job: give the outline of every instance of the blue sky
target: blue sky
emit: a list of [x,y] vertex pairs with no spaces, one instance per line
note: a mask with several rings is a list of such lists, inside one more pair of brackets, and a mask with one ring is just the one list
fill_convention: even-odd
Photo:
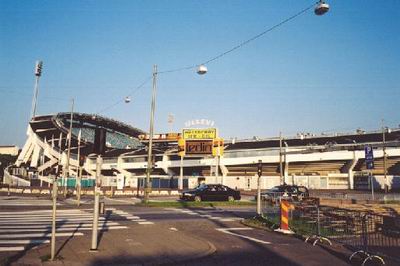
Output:
[[[157,132],[168,132],[167,114],[175,114],[174,131],[180,130],[187,120],[200,118],[213,119],[222,136],[244,138],[277,136],[281,130],[284,135],[293,135],[299,132],[345,132],[360,128],[371,130],[380,128],[382,117],[391,128],[400,125],[399,109],[400,89],[400,1],[393,0],[383,1],[366,0],[362,1],[329,1],[332,10],[324,16],[316,17],[311,10],[251,43],[209,64],[207,75],[200,76],[191,70],[159,75],[155,127]],[[0,1],[0,144],[23,144],[30,112],[34,81],[33,69],[36,59],[44,60],[43,75],[40,81],[38,113],[44,114],[68,111],[71,97],[75,99],[77,112],[96,113],[128,95],[151,74],[153,65],[157,64],[160,71],[201,63],[278,23],[314,3],[306,0],[262,1],[122,1]],[[149,127],[151,81],[132,96],[131,104],[120,103],[101,114],[122,121],[147,131]]]

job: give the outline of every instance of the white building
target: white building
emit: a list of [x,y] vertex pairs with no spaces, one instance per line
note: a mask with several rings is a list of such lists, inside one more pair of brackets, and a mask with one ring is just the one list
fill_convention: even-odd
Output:
[[[165,141],[155,143],[153,150],[155,166],[152,172],[152,187],[161,189],[193,187],[202,182],[211,183],[221,183],[231,187],[245,190],[255,189],[257,185],[257,164],[261,159],[263,168],[261,183],[262,188],[269,188],[282,182],[304,185],[313,189],[355,189],[365,187],[368,183],[368,173],[373,174],[376,187],[400,188],[400,128],[366,133],[362,132],[329,136],[315,136],[311,134],[284,138],[280,144],[280,138],[225,141],[225,150],[223,156],[215,157],[184,157],[182,161],[178,153],[177,142]],[[98,127],[106,128],[106,151],[103,159],[102,172],[104,186],[126,186],[134,188],[143,187],[147,166],[147,144],[137,137],[145,132],[117,121],[98,116],[76,113],[73,120],[73,134],[71,142],[70,176],[74,177],[78,176],[78,150],[81,156],[85,156],[83,168],[83,178],[94,179],[96,166],[93,150],[99,144],[95,132]],[[28,130],[28,138],[16,163],[15,171],[20,167],[28,167],[35,169],[39,179],[50,182],[49,178],[58,164],[65,167],[67,159],[67,134],[70,122],[68,112],[54,115],[36,117],[30,124]],[[375,168],[368,172],[365,165],[365,145],[373,146]],[[82,136],[78,149],[78,141],[79,130]]]

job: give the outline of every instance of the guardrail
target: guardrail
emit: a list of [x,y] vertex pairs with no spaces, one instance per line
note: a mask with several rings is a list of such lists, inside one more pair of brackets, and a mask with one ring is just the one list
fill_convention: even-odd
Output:
[[[330,245],[334,242],[338,243],[354,252],[349,258],[349,260],[361,259],[363,265],[370,261],[380,262],[383,265],[386,260],[395,264],[400,264],[400,217],[398,214],[388,215],[380,215],[369,212],[356,211],[319,205],[318,199],[308,201],[296,202],[291,202],[292,206],[289,213],[289,228],[297,234],[304,236],[306,242],[312,240],[311,244],[316,245],[317,243]],[[263,201],[262,215],[268,220],[271,228],[277,228],[280,223],[280,214],[279,201]]]

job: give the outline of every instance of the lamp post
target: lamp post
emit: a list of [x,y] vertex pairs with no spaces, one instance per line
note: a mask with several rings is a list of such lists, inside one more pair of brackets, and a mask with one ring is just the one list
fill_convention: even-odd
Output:
[[[155,107],[156,103],[157,81],[157,76],[159,72],[157,70],[157,65],[153,65],[153,71],[152,78],[153,76],[152,94],[151,109],[150,118],[149,141],[148,152],[146,177],[144,193],[144,202],[147,203],[149,199],[150,189],[151,191],[150,182],[150,178],[153,166],[152,153],[153,144],[154,126]],[[206,66],[202,64],[197,66],[197,74],[202,75],[207,74],[208,70]]]
[[69,174],[71,150],[72,129],[73,122],[74,104],[74,99],[72,99],[71,102],[70,124],[69,128],[69,132],[67,136],[68,138],[67,157],[66,165],[64,173],[64,197],[68,196],[67,195],[67,187]]
[[279,136],[279,149],[280,147],[279,154],[279,161],[280,177],[280,183],[282,186],[285,182],[283,176],[283,170],[282,153],[282,134],[280,131]]
[[150,178],[153,165],[152,156],[153,135],[154,133],[154,125],[155,105],[156,101],[157,79],[157,65],[153,65],[153,76],[152,97],[151,105],[150,124],[149,137],[148,156],[147,165],[146,178],[144,194],[144,202],[147,203],[149,199],[150,189]]
[[387,128],[383,126],[384,122],[382,119],[382,139],[383,149],[383,162],[384,180],[384,189],[385,193],[387,193],[389,189],[389,187],[387,177],[387,162],[386,145],[386,132],[390,133],[390,130]]

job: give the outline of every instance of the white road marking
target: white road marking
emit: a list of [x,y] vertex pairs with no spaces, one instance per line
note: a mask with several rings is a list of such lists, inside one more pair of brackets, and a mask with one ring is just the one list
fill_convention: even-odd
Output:
[[154,224],[154,222],[146,221],[142,221],[144,222],[138,222],[138,224],[143,224],[141,225],[146,224]]
[[[51,230],[52,210],[31,210],[29,211],[0,211],[0,252],[16,252],[21,251],[36,245],[50,242]],[[93,216],[92,209],[67,209],[65,210],[57,210],[57,222],[56,237],[62,237],[83,236],[85,231],[92,231],[92,226]],[[99,218],[99,231],[104,231],[122,229],[127,229],[129,226],[121,225],[117,222],[111,221],[120,220],[121,216],[113,215]],[[32,199],[33,205],[38,205],[35,200]],[[130,215],[131,219],[137,217]],[[0,200],[0,207],[2,203]]]
[[[20,229],[28,229],[26,230],[33,229],[38,229],[43,228],[41,229],[51,228],[51,223],[47,223],[45,224],[37,225],[33,225],[29,224],[29,225],[22,224],[10,225],[0,225],[0,230],[11,229],[17,228]],[[58,223],[57,228],[77,227],[80,226],[91,226],[93,222],[85,222],[81,223]],[[110,225],[108,226],[115,225],[120,225],[119,223],[115,222],[110,222],[106,221],[102,223],[99,223],[99,226],[103,226]]]
[[[42,213],[47,213],[51,214],[52,212],[52,210],[33,210],[29,211],[18,211],[12,212],[14,211],[4,212],[0,212],[0,215],[9,214],[25,214]],[[71,209],[68,209],[64,210],[57,210],[57,213],[85,213],[85,211],[93,211],[93,209],[83,209],[77,210]]]
[[[93,217],[93,215],[78,215],[68,216],[60,215],[56,215],[57,218],[62,219],[83,218],[81,219],[92,219]],[[29,220],[25,217],[2,217],[1,220],[4,221],[17,221],[22,220],[24,221]],[[33,217],[29,216],[30,220],[45,220],[52,219],[52,217],[51,216],[47,216]],[[103,218],[102,216],[101,218]]]
[[50,240],[46,239],[32,239],[30,240],[0,240],[0,244],[35,244],[50,243]]
[[[65,218],[58,216],[56,217],[56,221],[64,222],[67,221],[92,221],[93,219],[93,217],[92,216],[88,217],[82,217],[82,218],[78,216],[78,217],[69,218],[65,217]],[[50,217],[46,218],[34,219],[17,219],[17,221],[11,220],[13,224],[24,223],[44,222],[48,221],[52,221],[52,218]],[[10,220],[0,220],[0,224],[9,224],[10,222]],[[104,221],[107,219],[103,217],[99,217],[99,221]]]
[[130,213],[121,210],[115,209],[113,207],[113,214],[115,214],[121,217],[123,217],[131,221],[136,222],[139,224],[154,224],[154,222],[150,222],[145,219],[138,217],[140,216],[135,216]]
[[[64,227],[58,228],[56,230],[57,232],[66,231],[77,231],[92,230],[92,227],[89,225],[83,226],[79,226],[78,224],[78,226],[67,228],[62,228]],[[124,229],[129,227],[126,226],[103,226],[99,229],[101,230],[120,229]],[[12,233],[25,232],[28,230],[26,229],[5,229],[7,230],[2,230],[2,233]],[[29,232],[42,232],[46,230],[47,229],[40,228],[42,229],[29,229]],[[48,228],[49,231],[52,228]]]
[[[0,239],[4,239],[21,238],[28,237],[44,238],[48,238],[51,236],[51,232],[40,233],[24,234],[16,234],[0,235]],[[71,232],[67,233],[56,233],[56,236],[60,237],[73,236],[71,235],[78,236],[82,236],[83,234],[84,233],[75,232],[77,233]]]
[[258,243],[265,244],[272,244],[271,242],[265,241],[258,239],[247,236],[246,236],[231,232],[231,231],[248,230],[252,230],[252,228],[216,228],[216,230],[224,233],[236,236],[250,240]]
[[125,218],[130,219],[140,219],[140,217],[138,216],[125,216]]
[[15,247],[0,247],[0,252],[4,252],[17,251],[21,251],[25,250],[25,247],[21,246],[17,246]]
[[210,211],[199,210],[195,212],[194,212],[190,210],[185,210],[174,208],[165,208],[165,210],[169,210],[173,211],[180,212],[191,215],[197,215],[201,217],[206,218],[213,220],[217,220],[225,222],[232,222],[240,220],[242,220],[242,218],[236,217],[227,217],[213,216],[209,214],[205,214],[203,213],[216,212],[222,213],[220,212],[225,212],[225,210],[208,210]]
[[180,209],[174,208],[163,208],[166,210],[178,211]]
[[139,222],[144,222],[148,220],[144,219],[133,219],[130,221]]

